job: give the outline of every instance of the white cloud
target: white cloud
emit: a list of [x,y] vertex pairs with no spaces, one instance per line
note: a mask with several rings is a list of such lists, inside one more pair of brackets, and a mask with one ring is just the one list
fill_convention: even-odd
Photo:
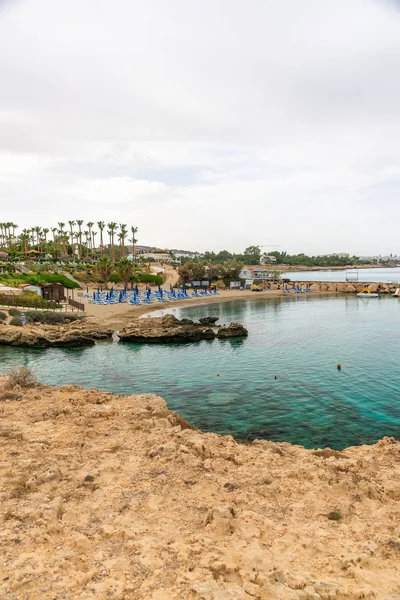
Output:
[[400,59],[400,15],[388,4],[372,0],[280,0],[204,0],[200,3],[186,0],[142,2],[138,0],[92,0],[55,3],[50,0],[19,1],[0,11],[0,75],[3,89],[0,98],[0,220],[17,220],[21,226],[78,219],[127,221],[139,227],[141,242],[203,249],[224,247],[240,250],[250,243],[279,243],[291,251],[320,252],[400,252],[394,218],[399,217],[400,165],[400,85],[396,70]]

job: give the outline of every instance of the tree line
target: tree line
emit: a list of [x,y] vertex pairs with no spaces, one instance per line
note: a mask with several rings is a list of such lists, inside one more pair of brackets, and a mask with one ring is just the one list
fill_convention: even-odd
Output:
[[[136,237],[139,228],[132,226],[129,229],[127,224],[113,222],[107,223],[103,221],[84,223],[84,220],[77,219],[66,222],[60,222],[52,228],[37,226],[23,230],[17,234],[18,225],[12,222],[6,222],[0,223],[0,249],[9,256],[13,257],[22,256],[26,258],[33,254],[44,255],[49,254],[57,258],[68,258],[73,256],[80,259],[92,259],[108,255],[111,261],[125,257],[129,248],[134,256],[135,251]],[[94,230],[97,224],[98,231]]]
[[[325,255],[321,256],[309,256],[303,253],[297,254],[290,254],[285,251],[281,252],[274,250],[269,252],[267,256],[274,256],[276,259],[276,264],[294,266],[298,265],[314,267],[318,267],[341,266],[365,264],[369,262],[356,256]],[[187,262],[194,262],[203,263],[207,265],[224,264],[228,261],[237,261],[243,264],[252,265],[259,264],[261,256],[264,254],[259,246],[254,245],[248,247],[241,253],[232,253],[227,250],[222,250],[217,253],[213,252],[206,252],[200,257],[196,259],[186,259]],[[186,260],[182,259],[182,264]]]

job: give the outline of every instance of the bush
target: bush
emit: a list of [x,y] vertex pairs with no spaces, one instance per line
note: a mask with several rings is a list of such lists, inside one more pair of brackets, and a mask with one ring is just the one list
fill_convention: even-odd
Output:
[[134,282],[147,283],[151,283],[157,285],[161,285],[163,280],[161,276],[160,275],[156,275],[144,273],[138,273],[138,274],[134,276],[131,278]]
[[51,325],[56,324],[64,324],[83,319],[85,317],[79,315],[64,313],[49,312],[37,311],[28,311],[26,315],[28,322],[47,324]]
[[0,321],[2,321],[6,320],[8,315],[5,313],[0,311]]
[[115,273],[114,273],[110,275],[109,282],[112,283],[116,284],[121,282],[121,279],[119,275]]
[[22,324],[20,316],[15,316],[10,320],[9,324],[15,326],[22,326]]
[[16,317],[21,315],[21,311],[15,308],[11,308],[10,310],[9,308],[9,315],[12,317]]
[[33,384],[36,380],[32,370],[26,367],[14,367],[7,373],[8,379],[6,386],[9,389],[18,386],[22,388],[27,387]]
[[342,519],[342,516],[340,512],[338,511],[333,511],[329,513],[328,513],[327,517],[329,520],[338,521]]

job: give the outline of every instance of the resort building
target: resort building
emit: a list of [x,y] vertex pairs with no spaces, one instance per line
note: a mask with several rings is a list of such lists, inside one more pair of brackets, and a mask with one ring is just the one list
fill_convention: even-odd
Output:
[[260,263],[261,265],[268,264],[273,264],[277,263],[277,259],[275,256],[271,256],[265,254],[260,257]]
[[158,262],[168,262],[173,260],[169,253],[152,253],[148,253],[140,254],[139,257],[141,258],[148,259],[152,259]]

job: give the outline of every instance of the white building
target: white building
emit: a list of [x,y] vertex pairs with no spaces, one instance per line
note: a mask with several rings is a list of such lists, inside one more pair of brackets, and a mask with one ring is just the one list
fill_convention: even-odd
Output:
[[172,260],[173,260],[169,253],[154,253],[148,252],[150,253],[146,253],[138,255],[139,258],[148,259],[152,259],[158,262],[168,262]]

